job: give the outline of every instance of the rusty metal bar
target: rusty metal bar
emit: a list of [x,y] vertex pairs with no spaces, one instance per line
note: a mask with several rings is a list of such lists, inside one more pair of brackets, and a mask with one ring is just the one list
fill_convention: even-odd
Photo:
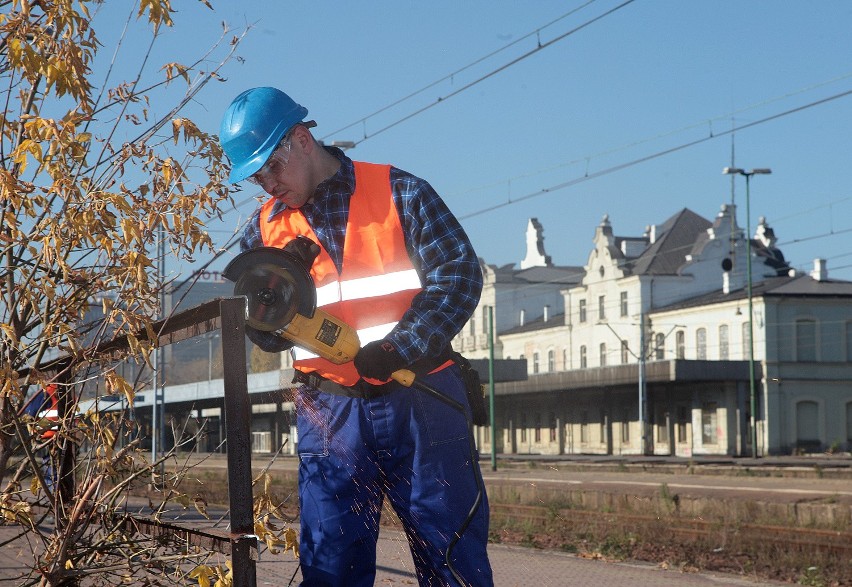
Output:
[[238,587],[252,587],[256,585],[256,562],[258,558],[257,538],[254,534],[251,456],[251,436],[250,432],[251,410],[247,386],[245,331],[246,311],[245,297],[220,300],[220,307],[222,342],[226,435],[227,440],[228,478],[232,547],[232,561],[234,584]]
[[212,528],[204,529],[173,523],[160,521],[146,516],[133,516],[127,515],[122,522],[125,529],[137,531],[153,538],[166,537],[181,541],[188,546],[194,546],[228,555],[232,553],[232,545],[230,533]]
[[[158,347],[171,344],[220,329],[220,303],[224,299],[215,299],[157,321],[152,324],[152,331],[156,334]],[[127,336],[122,335],[98,345],[95,349],[96,354],[105,355],[128,348]],[[136,338],[140,340],[146,340],[150,338],[145,330],[135,333]]]

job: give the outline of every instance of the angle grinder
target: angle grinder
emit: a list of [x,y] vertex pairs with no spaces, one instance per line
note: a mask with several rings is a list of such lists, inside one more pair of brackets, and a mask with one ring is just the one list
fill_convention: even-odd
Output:
[[[247,324],[257,330],[273,333],[335,364],[342,364],[353,360],[360,349],[360,341],[356,330],[338,318],[316,307],[316,288],[311,276],[300,259],[284,250],[274,247],[261,247],[242,252],[231,261],[223,271],[223,276],[235,283],[234,295],[247,297]],[[391,373],[391,379],[409,388],[414,382],[415,374],[406,368]]]

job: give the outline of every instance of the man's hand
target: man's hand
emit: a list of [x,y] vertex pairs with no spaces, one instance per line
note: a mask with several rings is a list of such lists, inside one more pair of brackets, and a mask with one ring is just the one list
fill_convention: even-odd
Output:
[[301,261],[307,270],[310,270],[315,259],[320,252],[320,246],[307,237],[301,235],[287,243],[283,248],[284,251],[292,255]]
[[294,346],[293,342],[269,332],[258,330],[246,323],[245,332],[250,341],[266,353],[274,353],[288,350]]
[[384,340],[371,342],[362,347],[355,357],[354,362],[357,372],[364,378],[369,378],[384,381],[388,380],[393,372],[403,368],[407,363],[390,341]]

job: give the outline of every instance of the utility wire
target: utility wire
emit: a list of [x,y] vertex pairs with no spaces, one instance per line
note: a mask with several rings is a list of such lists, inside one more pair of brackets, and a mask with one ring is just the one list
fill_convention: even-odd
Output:
[[632,3],[635,0],[627,0],[621,4],[553,39],[544,43],[540,43],[537,47],[482,76],[452,92],[439,98],[432,103],[416,110],[405,116],[383,127],[369,135],[365,132],[364,137],[360,140],[353,142],[356,146],[370,138],[374,137],[422,113],[471,88],[546,48],[604,18]]
[[505,45],[496,50],[489,53],[429,84],[361,118],[322,137],[323,140],[335,135],[338,133],[360,124],[366,123],[369,119],[402,103],[445,81],[454,79],[454,77],[472,67],[479,64],[505,50],[533,36],[538,36],[543,30],[583,9],[597,0],[588,0],[586,3],[570,11],[512,42]]
[[725,130],[715,134],[711,132],[708,136],[697,139],[616,165],[569,180],[528,194],[463,215],[458,216],[460,220],[467,219],[511,205],[547,194],[593,179],[619,171],[701,144],[705,142],[756,126],[842,98],[852,95],[852,89],[751,122]]

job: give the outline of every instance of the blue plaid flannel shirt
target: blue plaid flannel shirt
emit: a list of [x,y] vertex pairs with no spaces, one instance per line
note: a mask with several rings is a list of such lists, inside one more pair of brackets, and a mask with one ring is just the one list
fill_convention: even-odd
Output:
[[[472,245],[460,224],[428,182],[391,166],[390,175],[393,199],[400,216],[409,256],[420,274],[423,290],[415,297],[410,308],[387,338],[392,342],[404,359],[411,363],[424,356],[435,356],[446,347],[469,319],[479,300],[482,288],[482,272]],[[340,271],[350,199],[355,187],[354,165],[339,149],[326,147],[341,163],[339,171],[317,187],[313,200],[300,209]],[[244,232],[240,244],[242,251],[263,246],[258,209],[254,214]],[[287,207],[279,201],[271,210],[270,219]]]

